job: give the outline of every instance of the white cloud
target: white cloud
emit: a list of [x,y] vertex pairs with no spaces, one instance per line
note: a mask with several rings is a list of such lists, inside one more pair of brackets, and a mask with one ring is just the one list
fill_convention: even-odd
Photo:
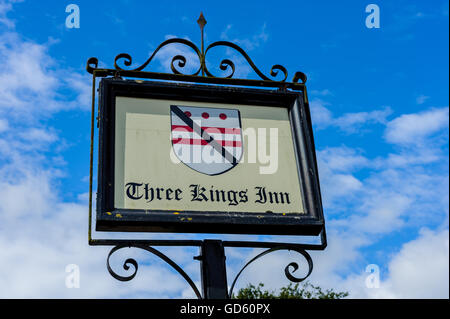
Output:
[[22,108],[26,106],[29,99],[35,96],[38,97],[47,92],[56,85],[56,78],[45,71],[50,67],[51,60],[46,54],[43,46],[27,42],[22,42],[15,33],[7,33],[0,36],[0,47],[1,67],[2,71],[0,74],[0,108]]
[[20,137],[29,142],[38,142],[51,143],[57,140],[58,138],[56,134],[47,130],[39,128],[31,128],[21,133],[20,132]]
[[[448,216],[448,209],[447,205],[448,199],[448,170],[436,171],[416,166],[404,168],[391,168],[387,167],[371,172],[371,176],[360,181],[361,185],[353,190],[339,198],[339,190],[332,200],[333,216],[339,216],[339,212],[343,212],[347,216],[336,221],[336,225],[352,231],[368,234],[379,235],[397,232],[405,228],[411,229],[422,225],[436,225]],[[340,173],[332,173],[330,180],[335,180],[333,176],[340,176]],[[342,182],[342,188],[346,190],[347,184]],[[336,185],[330,190],[338,189],[340,185]],[[323,188],[329,187],[327,182]],[[326,207],[330,203],[324,203]]]
[[74,72],[70,72],[63,77],[64,85],[75,93],[75,97],[69,104],[66,108],[80,109],[85,111],[90,110],[91,106],[92,83],[92,79],[91,75],[86,73],[82,74]]
[[324,129],[330,127],[335,127],[348,134],[361,133],[363,126],[369,124],[383,124],[387,123],[387,118],[392,112],[391,107],[386,107],[380,110],[376,110],[368,112],[364,112],[346,113],[340,116],[336,117],[333,114],[326,106],[330,104],[317,98],[310,101],[312,121],[313,125],[318,129]]
[[228,32],[231,30],[232,26],[231,24],[228,24],[225,29],[225,30],[222,31],[220,37],[223,40],[228,40],[229,36],[228,38]]
[[441,132],[443,129],[448,128],[449,122],[449,110],[448,106],[443,108],[432,109],[420,113],[406,114],[400,116],[387,123],[385,134],[386,141],[390,143],[404,145],[424,145],[425,139],[438,132]]
[[247,51],[251,51],[255,49],[268,41],[269,35],[266,30],[267,29],[267,25],[265,22],[261,27],[259,31],[247,38],[236,38],[230,39],[230,34],[233,26],[231,24],[227,25],[225,30],[221,34],[221,39],[232,42],[238,45]]
[[0,3],[0,25],[2,24],[6,26],[8,29],[12,29],[16,26],[14,20],[10,19],[7,15],[9,11],[13,10],[12,4],[22,2],[22,0],[1,0]]
[[385,283],[395,293],[398,298],[449,298],[449,232],[446,230],[440,232],[436,232],[424,229],[419,238],[403,245],[401,251],[393,258],[389,264],[389,276]]
[[421,95],[416,98],[416,103],[419,105],[424,104],[429,98],[429,96]]
[[320,99],[314,99],[310,101],[311,114],[312,120],[313,125],[317,127],[318,129],[322,129],[327,127],[332,124],[334,120],[333,117],[332,113],[326,106],[330,104]]
[[338,203],[348,205],[347,203],[356,199],[355,196],[359,195],[363,188],[363,182],[354,175],[358,170],[373,166],[372,161],[362,155],[360,151],[343,146],[341,147],[332,147],[317,151],[317,159],[318,163],[322,197],[324,206],[326,211],[330,209],[335,210]]
[[376,203],[368,203],[363,206],[367,206],[367,213],[362,216],[353,215],[349,222],[352,229],[369,234],[384,234],[397,231],[405,226],[405,221],[402,217],[412,205],[411,206],[412,200],[405,195],[393,193],[385,194],[377,196],[373,199],[379,201]]
[[404,244],[399,252],[392,257],[388,265],[388,273],[385,280],[381,280],[379,288],[366,289],[364,292],[368,297],[377,298],[443,298],[449,298],[449,233],[448,229],[440,231],[432,231],[428,229],[422,229],[418,238],[409,242]]
[[[61,68],[53,58],[48,54],[49,44],[40,44],[22,39],[16,32],[7,32],[0,35],[0,114],[7,112],[10,116],[23,121],[31,121],[43,118],[57,111],[78,108],[87,110],[89,104],[90,89],[87,75],[81,75],[71,70]],[[62,89],[73,90],[79,98],[73,99],[61,93]]]
[[326,89],[322,89],[324,90],[313,90],[309,93],[311,93],[311,95],[322,96],[332,96],[333,94],[330,90]]
[[434,163],[439,161],[443,159],[442,151],[433,147],[428,148],[416,148],[414,152],[401,150],[401,151],[397,153],[393,153],[389,154],[386,160],[386,164],[390,167],[405,167],[417,165],[428,164]]
[[324,209],[326,210],[334,208],[337,203],[342,204],[352,200],[355,196],[363,187],[363,183],[357,178],[353,175],[348,173],[336,173],[331,171],[326,168],[322,168],[319,162],[319,166],[321,185],[321,190]]
[[344,146],[340,147],[328,147],[318,152],[319,159],[325,162],[328,169],[335,171],[344,172],[352,171],[358,168],[365,167],[371,165],[370,160],[362,155],[357,150],[347,147]]
[[393,112],[388,106],[382,110],[377,110],[369,112],[347,113],[339,117],[334,119],[334,125],[338,127],[342,130],[348,133],[354,133],[359,131],[363,125],[370,124],[375,124],[379,123],[383,124],[387,123],[386,118]]

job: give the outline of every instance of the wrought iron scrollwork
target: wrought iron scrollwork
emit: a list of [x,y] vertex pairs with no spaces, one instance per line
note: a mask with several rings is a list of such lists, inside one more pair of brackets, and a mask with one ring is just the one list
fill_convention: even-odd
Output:
[[[136,260],[132,258],[127,258],[124,262],[122,267],[126,271],[132,271],[131,274],[125,275],[120,275],[111,268],[110,260],[111,256],[117,251],[124,248],[136,248],[145,250],[157,256],[167,263],[184,278],[193,290],[198,299],[202,299],[202,295],[193,281],[184,271],[183,269],[167,256],[156,249],[147,245],[141,244],[122,243],[112,248],[107,257],[107,269],[114,279],[125,282],[134,279],[138,271],[139,266]],[[283,250],[294,251],[303,256],[307,262],[308,266],[308,272],[302,277],[297,277],[292,274],[300,268],[297,262],[290,262],[284,269],[285,276],[292,282],[301,282],[307,279],[312,272],[313,268],[313,262],[311,257],[306,250],[291,246],[287,247],[279,246],[267,249],[254,257],[246,263],[236,275],[230,287],[228,295],[231,299],[233,295],[233,290],[238,279],[245,269],[251,264],[260,258],[270,253]]]
[[270,253],[277,251],[283,250],[294,251],[302,255],[306,260],[308,264],[308,270],[307,274],[303,277],[296,277],[291,274],[299,269],[298,263],[294,262],[289,263],[284,269],[285,275],[290,281],[295,282],[301,282],[307,279],[311,273],[313,269],[313,262],[311,256],[304,250],[299,248],[287,247],[275,247],[266,250],[256,256],[246,263],[241,269],[238,273],[233,281],[228,294],[231,298],[236,283],[242,272],[251,264],[258,259]]
[[[176,44],[183,45],[191,49],[198,58],[199,68],[192,73],[188,74],[185,68],[188,61],[185,55],[179,54],[172,57],[170,67],[173,74],[178,75],[201,77],[205,77],[211,79],[233,79],[236,71],[236,65],[231,59],[227,58],[222,59],[219,65],[219,69],[223,71],[230,71],[226,76],[216,76],[207,68],[206,61],[207,54],[212,49],[218,47],[223,47],[230,48],[239,53],[245,60],[251,68],[261,80],[269,83],[265,83],[265,86],[270,86],[270,82],[274,86],[285,87],[289,83],[291,88],[299,84],[305,84],[307,79],[306,75],[302,72],[295,73],[291,83],[287,82],[288,72],[286,68],[279,64],[273,65],[268,75],[264,74],[255,64],[243,48],[234,43],[227,41],[217,41],[210,44],[204,50],[203,35],[203,28],[206,23],[202,15],[199,23],[202,33],[201,50],[194,43],[189,40],[180,38],[173,38],[166,40],[159,45],[142,65],[132,68],[133,60],[130,54],[126,53],[122,53],[117,55],[114,60],[114,70],[106,69],[97,69],[99,61],[95,58],[89,58],[86,70],[91,73],[97,70],[99,74],[110,75],[118,72],[125,71],[129,72],[130,76],[134,77],[138,76],[138,72],[150,72],[144,71],[157,54],[166,46]],[[281,81],[276,79],[281,71],[282,75]],[[163,78],[162,73],[158,73],[158,78]],[[174,79],[171,77],[165,77],[168,79]],[[150,73],[155,74],[158,72],[151,72]]]
[[112,277],[120,281],[129,281],[133,279],[136,275],[138,270],[138,264],[136,260],[132,258],[126,259],[123,265],[123,269],[126,271],[129,271],[131,265],[133,268],[131,275],[124,276],[117,274],[112,268],[110,264],[110,259],[113,254],[117,251],[124,248],[137,248],[142,249],[151,253],[162,259],[181,275],[187,282],[193,290],[199,300],[202,298],[201,294],[195,284],[192,280],[186,273],[183,269],[167,256],[156,249],[152,247],[144,245],[136,244],[134,245],[124,244],[122,245],[118,245],[111,249],[108,255],[107,260],[107,268]]
[[[190,41],[185,39],[176,38],[172,38],[165,41],[160,44],[143,64],[136,68],[127,70],[132,71],[143,71],[153,59],[158,52],[164,47],[168,45],[177,43],[182,44],[193,49],[199,58],[200,62],[202,59],[202,54],[196,45]],[[182,68],[185,67],[187,60],[185,56],[181,55],[177,55],[172,58],[171,65],[171,69],[174,74],[185,74],[180,71],[176,69],[175,64],[178,60],[178,66]],[[132,58],[129,54],[125,53],[121,53],[115,57],[114,66],[116,70],[125,70],[125,69],[119,66],[118,61],[122,59],[126,60],[122,63],[126,66],[131,66],[132,62]],[[194,73],[188,75],[198,75],[202,68],[202,64],[199,69]]]
[[[242,48],[235,44],[231,42],[225,41],[218,41],[209,45],[206,49],[204,54],[204,58],[206,61],[206,56],[209,50],[215,47],[223,46],[225,47],[229,47],[240,53],[245,59],[259,77],[263,80],[270,81],[275,81],[265,75],[259,70],[246,52]],[[270,74],[272,77],[276,77],[278,74],[278,70],[284,74],[284,78],[279,82],[285,82],[287,78],[288,74],[286,68],[278,64],[271,67]],[[231,60],[227,59],[223,59],[220,64],[220,70],[226,70],[230,66],[232,70],[231,74],[226,77],[231,79],[234,74],[235,70],[235,65]],[[210,73],[205,64],[203,67],[206,75],[212,77],[216,77]]]
[[[196,71],[190,74],[183,73],[175,67],[175,62],[178,62],[178,67],[184,68],[187,62],[186,57],[180,54],[173,57],[171,61],[171,71],[175,74],[180,74],[196,76],[201,73],[213,78],[220,78],[220,76],[214,76],[206,66],[206,57],[208,52],[213,48],[222,46],[231,48],[241,54],[254,71],[262,80],[269,81],[277,81],[270,78],[260,71],[246,52],[240,47],[232,42],[224,41],[218,41],[209,45],[204,52],[201,52],[197,46],[189,40],[177,38],[172,38],[161,43],[157,48],[143,64],[135,68],[127,69],[120,67],[118,61],[124,60],[123,64],[126,66],[131,66],[133,59],[128,53],[122,53],[116,56],[114,62],[115,69],[120,71],[124,70],[133,71],[143,71],[149,64],[160,50],[164,47],[171,44],[182,44],[191,48],[197,55],[200,66]],[[229,67],[231,69],[231,73],[223,78],[232,78],[236,70],[235,63],[229,59],[223,59],[220,63],[219,68],[225,72]],[[281,65],[277,64],[272,66],[270,72],[270,76],[275,78],[281,70],[283,74],[283,78],[277,82],[285,82],[288,76],[287,69]],[[301,72],[297,72],[293,78],[293,82],[298,82],[300,79],[304,84],[306,81],[306,75]]]

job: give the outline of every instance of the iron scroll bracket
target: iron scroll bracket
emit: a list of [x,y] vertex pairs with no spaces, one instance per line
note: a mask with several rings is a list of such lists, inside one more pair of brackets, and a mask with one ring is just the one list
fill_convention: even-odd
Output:
[[[107,258],[107,268],[112,277],[120,281],[129,281],[135,278],[139,268],[138,263],[134,258],[127,258],[124,262],[122,267],[127,272],[131,272],[131,274],[125,275],[119,275],[113,268],[110,263],[111,256],[117,251],[126,248],[135,248],[144,250],[160,258],[175,270],[189,285],[198,299],[227,299],[233,297],[233,291],[240,276],[248,266],[257,260],[271,253],[278,251],[293,251],[304,257],[308,266],[306,273],[303,277],[297,277],[292,274],[300,268],[297,262],[290,262],[284,269],[285,277],[292,282],[301,282],[307,279],[312,272],[313,268],[313,260],[307,251],[324,250],[327,244],[325,229],[320,234],[321,244],[306,244],[271,242],[233,241],[209,240],[128,240],[106,239],[91,239],[88,245],[95,246],[112,246]],[[153,247],[157,246],[174,247],[174,246],[183,247],[199,247],[201,254],[192,258],[201,262],[201,275],[202,289],[200,290],[192,279],[182,268],[166,255]],[[225,254],[224,247],[245,248],[265,248],[267,249],[248,260],[233,279],[230,288],[227,284]]]

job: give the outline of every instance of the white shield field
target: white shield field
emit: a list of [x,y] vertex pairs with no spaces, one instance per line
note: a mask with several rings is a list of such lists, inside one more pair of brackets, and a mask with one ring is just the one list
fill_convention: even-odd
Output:
[[172,146],[175,154],[179,160],[197,172],[209,175],[218,175],[230,170],[238,164],[243,154],[243,144],[241,126],[240,111],[233,109],[215,108],[171,105],[171,132]]

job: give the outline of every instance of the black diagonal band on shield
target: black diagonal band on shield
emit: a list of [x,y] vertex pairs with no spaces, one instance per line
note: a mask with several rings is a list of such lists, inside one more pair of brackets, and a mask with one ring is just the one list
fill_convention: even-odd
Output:
[[188,126],[195,132],[200,135],[202,139],[206,141],[208,144],[212,146],[214,150],[220,154],[228,161],[235,165],[237,164],[237,159],[221,145],[217,141],[198,125],[182,111],[179,107],[175,105],[171,105],[171,111],[176,115]]

